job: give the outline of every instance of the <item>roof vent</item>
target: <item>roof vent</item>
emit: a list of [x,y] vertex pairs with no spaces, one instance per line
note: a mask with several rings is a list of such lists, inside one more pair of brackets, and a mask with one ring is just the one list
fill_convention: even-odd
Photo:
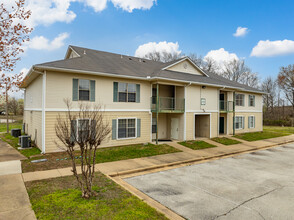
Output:
[[84,49],[84,55],[86,55],[86,51]]
[[145,60],[141,61],[145,63],[146,61]]
[[130,58],[129,56],[129,60],[132,60],[131,56]]
[[139,58],[139,62],[142,62],[141,58],[140,60]]
[[121,60],[123,57],[123,55],[121,55]]

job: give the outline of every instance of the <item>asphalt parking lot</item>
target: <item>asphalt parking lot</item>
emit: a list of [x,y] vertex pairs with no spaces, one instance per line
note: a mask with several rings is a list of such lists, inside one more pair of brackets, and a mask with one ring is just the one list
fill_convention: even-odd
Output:
[[286,220],[294,219],[294,144],[286,145],[224,159],[217,160],[205,163],[188,166],[124,179],[128,183],[183,217],[189,219],[231,219],[246,220],[265,219]]

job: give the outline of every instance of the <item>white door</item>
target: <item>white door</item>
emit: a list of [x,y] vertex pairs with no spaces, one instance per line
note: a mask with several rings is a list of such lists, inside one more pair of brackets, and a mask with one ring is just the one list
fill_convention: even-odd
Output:
[[177,140],[178,139],[179,127],[178,129],[179,125],[179,119],[177,118],[171,118],[171,139],[173,139]]

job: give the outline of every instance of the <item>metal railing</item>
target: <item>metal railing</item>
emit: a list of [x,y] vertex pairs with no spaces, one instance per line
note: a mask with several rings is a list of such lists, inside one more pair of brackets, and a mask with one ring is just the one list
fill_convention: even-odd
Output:
[[[184,112],[185,110],[185,99],[183,98],[162,97],[161,97],[159,97],[158,102],[158,111],[161,112]],[[151,111],[156,112],[156,97],[151,97]]]
[[219,103],[219,110],[222,112],[233,112],[234,108],[234,102],[232,101],[226,101],[220,100]]

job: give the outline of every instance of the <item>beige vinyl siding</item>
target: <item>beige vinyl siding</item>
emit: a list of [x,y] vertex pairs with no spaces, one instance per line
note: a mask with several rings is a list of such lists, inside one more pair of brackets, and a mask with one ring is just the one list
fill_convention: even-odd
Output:
[[[141,119],[141,136],[137,138],[130,139],[112,140],[112,133],[110,133],[109,138],[102,143],[101,147],[106,147],[126,145],[132,144],[145,143],[150,142],[151,138],[151,118],[149,112],[104,112],[105,121],[109,123],[110,129],[112,126],[112,119],[125,118],[136,118]],[[46,112],[46,140],[45,138],[46,146],[46,153],[60,151],[63,149],[58,148],[54,141],[63,146],[57,138],[55,133],[55,129],[56,119],[58,115],[64,116],[66,112]]]
[[25,89],[25,95],[24,100],[25,98],[24,108],[27,109],[34,109],[38,108],[41,109],[42,107],[42,75],[39,75],[30,85],[30,86]]
[[[73,86],[72,84],[73,78],[94,80],[96,81],[95,98],[95,103],[100,104],[107,110],[115,109],[115,110],[119,109],[126,110],[130,109],[143,110],[150,110],[151,85],[150,82],[119,78],[114,78],[99,76],[79,74],[64,73],[56,72],[47,72],[47,77],[46,81],[47,85],[46,90],[46,109],[54,109],[58,111],[58,109],[65,109],[64,99],[68,98],[72,101],[72,90]],[[120,102],[113,102],[113,82],[120,82],[140,84],[140,103]],[[77,108],[79,101],[73,101],[73,108]],[[94,104],[94,102],[82,101],[87,103]]]
[[40,111],[24,111],[24,117],[23,121],[25,124],[26,134],[30,135],[32,140],[33,140],[38,147],[38,148],[42,150],[42,112]]
[[[213,111],[217,111],[219,98],[218,97],[218,89],[216,88],[210,87],[202,88],[202,86],[191,85],[186,87],[186,111],[189,111],[204,110],[208,112]],[[206,104],[204,105],[200,105],[201,99],[201,98],[205,98],[206,102]]]
[[196,68],[192,63],[191,65],[191,62],[187,60],[184,61],[179,63],[167,69],[167,70],[181,72],[193,74],[198,75],[202,75],[204,74],[197,69]]
[[[244,112],[240,113],[236,112],[235,115],[236,116],[244,116],[244,129],[236,129],[235,132],[237,135],[238,133],[253,132],[262,131],[263,129],[262,113],[260,112]],[[228,114],[228,122],[229,134],[233,134],[233,113],[229,113],[231,114]],[[255,116],[255,127],[253,128],[248,128],[248,116]]]
[[[262,107],[263,103],[262,98],[262,96],[263,95],[250,93],[236,92],[236,94],[244,94],[244,98],[245,98],[244,102],[244,106],[236,106],[235,110],[237,111],[235,112],[242,111],[253,112],[255,111],[262,112]],[[254,95],[255,97],[255,106],[249,106],[249,95]]]

